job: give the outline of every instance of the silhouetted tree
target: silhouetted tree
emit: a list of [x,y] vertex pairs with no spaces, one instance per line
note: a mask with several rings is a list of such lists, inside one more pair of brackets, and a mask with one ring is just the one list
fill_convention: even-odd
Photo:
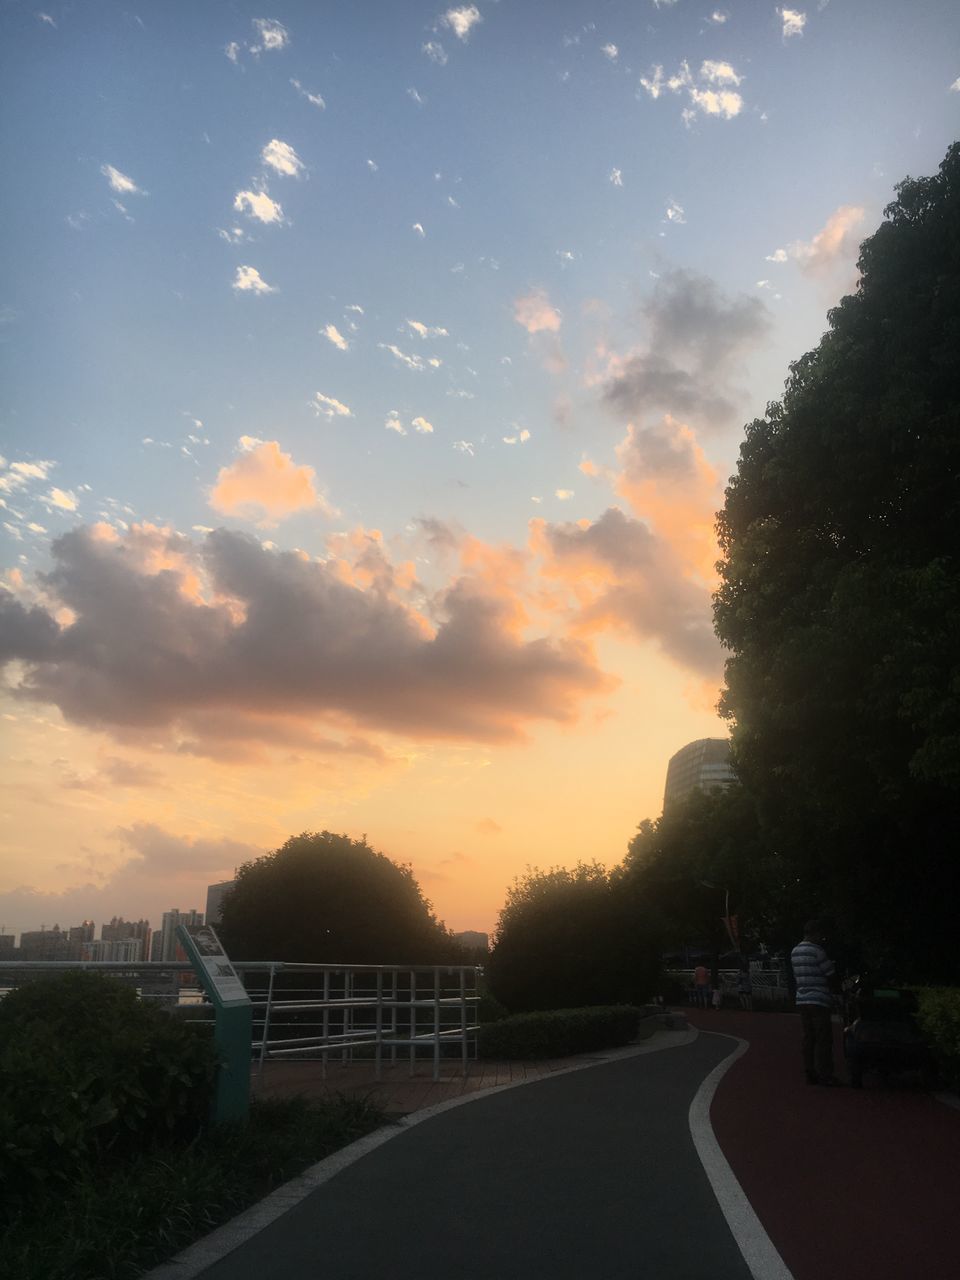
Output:
[[718,527],[724,557],[714,611],[718,635],[731,651],[722,708],[734,722],[734,760],[745,785],[756,798],[767,838],[791,867],[801,896],[814,911],[826,907],[867,959],[922,977],[957,975],[956,906],[960,888],[960,468],[960,144],[952,145],[936,177],[903,181],[881,227],[861,248],[858,289],[828,314],[830,327],[817,348],[792,365],[784,397],[749,427]]
[[579,864],[575,869],[530,870],[508,890],[506,903],[501,911],[487,971],[491,992],[512,1011],[520,1011],[642,1001],[653,993],[659,966],[659,943],[637,905],[627,892],[618,892],[604,868],[596,864]]
[[451,934],[438,922],[409,867],[396,864],[365,842],[325,831],[292,837],[277,851],[240,866],[235,886],[224,899],[220,932],[231,958],[353,964],[459,963],[460,951]]

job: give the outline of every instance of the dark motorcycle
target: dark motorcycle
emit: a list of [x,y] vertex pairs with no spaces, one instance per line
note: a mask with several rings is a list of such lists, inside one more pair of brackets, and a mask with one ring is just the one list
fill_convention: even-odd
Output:
[[922,1086],[931,1087],[935,1082],[935,1070],[932,1057],[916,1019],[918,1004],[916,993],[860,975],[845,984],[843,993],[844,1021],[843,1045],[851,1087],[862,1088],[864,1071],[877,1071],[885,1082],[896,1072],[919,1072]]

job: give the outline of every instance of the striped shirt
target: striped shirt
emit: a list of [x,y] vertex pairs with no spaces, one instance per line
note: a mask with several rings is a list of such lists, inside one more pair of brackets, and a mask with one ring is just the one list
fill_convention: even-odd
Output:
[[834,974],[834,964],[827,956],[822,947],[805,939],[795,947],[791,954],[791,963],[796,983],[796,1004],[801,1005],[816,1005],[831,1008],[833,1003],[828,979]]

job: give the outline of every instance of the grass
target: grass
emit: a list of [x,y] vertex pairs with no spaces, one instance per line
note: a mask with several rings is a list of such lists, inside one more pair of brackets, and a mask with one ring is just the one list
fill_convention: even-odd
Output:
[[131,1159],[84,1168],[70,1185],[57,1184],[14,1210],[0,1211],[3,1245],[0,1271],[21,1280],[134,1280],[317,1161],[385,1123],[385,1116],[369,1099],[339,1096],[314,1103],[303,1098],[254,1100],[247,1123],[217,1127],[185,1146],[158,1146]]

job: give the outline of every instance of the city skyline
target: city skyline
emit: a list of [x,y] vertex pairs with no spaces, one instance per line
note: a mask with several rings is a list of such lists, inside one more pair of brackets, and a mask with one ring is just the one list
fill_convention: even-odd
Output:
[[491,931],[508,886],[526,867],[620,862],[639,820],[659,816],[667,761],[686,743],[727,733],[715,710],[724,656],[711,628],[716,514],[747,423],[779,395],[790,363],[818,343],[830,307],[856,285],[856,253],[904,177],[933,173],[960,127],[960,11],[944,2],[698,5],[689,0],[589,3],[379,4],[324,13],[312,5],[130,8],[108,1],[80,8],[7,6],[3,18],[8,114],[1,141],[12,188],[4,216],[11,264],[1,301],[0,648],[6,768],[0,812],[0,923],[8,933],[119,915],[157,919],[174,903],[203,905],[206,887],[302,830],[342,831],[407,864],[450,929]]

